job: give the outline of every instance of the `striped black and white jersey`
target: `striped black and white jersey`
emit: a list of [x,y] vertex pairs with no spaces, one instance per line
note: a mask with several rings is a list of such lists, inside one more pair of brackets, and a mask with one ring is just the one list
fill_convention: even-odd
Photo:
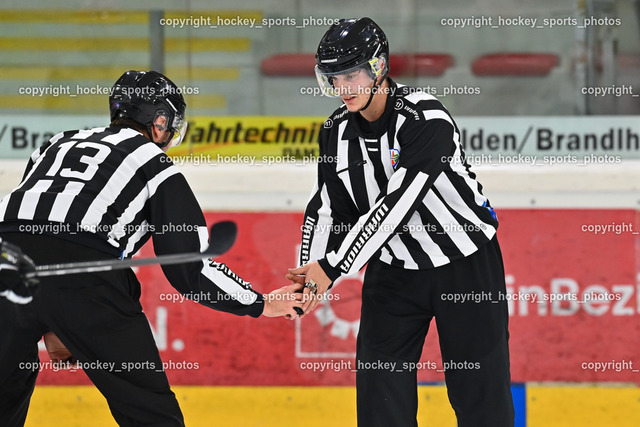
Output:
[[300,258],[301,264],[316,259],[331,279],[359,271],[374,255],[387,264],[411,270],[428,269],[440,266],[473,253],[494,237],[498,224],[497,218],[465,158],[456,124],[446,109],[435,97],[407,86],[398,85],[390,79],[384,115],[374,122],[366,122],[360,114],[349,113],[344,104],[325,121],[319,139],[318,177],[305,211]]
[[[132,256],[152,237],[156,255],[179,253],[202,252],[208,245],[208,231],[202,211],[186,180],[169,158],[157,145],[135,130],[125,127],[108,127],[59,133],[31,155],[24,177],[18,187],[0,201],[0,231],[10,232],[14,231],[55,236],[102,251],[107,256],[126,258]],[[215,309],[241,315],[259,316],[263,309],[263,297],[225,265],[211,261],[162,266],[165,276],[176,289],[187,296],[196,294],[211,296],[199,302]]]

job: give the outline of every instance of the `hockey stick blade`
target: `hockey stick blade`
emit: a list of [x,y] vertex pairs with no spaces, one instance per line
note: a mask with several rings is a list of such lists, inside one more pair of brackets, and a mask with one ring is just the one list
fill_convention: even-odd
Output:
[[228,251],[234,245],[237,235],[237,227],[235,223],[231,221],[223,221],[215,224],[211,227],[210,234],[210,246],[203,252],[185,253],[179,254],[161,255],[156,257],[140,258],[122,260],[118,259],[46,265],[36,267],[36,271],[25,274],[28,277],[44,277],[49,276],[107,271],[132,267],[158,264],[161,265],[168,265],[198,261],[203,259],[220,256]]

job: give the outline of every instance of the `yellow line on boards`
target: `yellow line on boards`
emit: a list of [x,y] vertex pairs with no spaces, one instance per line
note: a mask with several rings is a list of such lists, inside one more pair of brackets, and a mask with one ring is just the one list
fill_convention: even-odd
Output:
[[[42,80],[46,81],[63,80],[87,80],[94,81],[105,80],[114,82],[125,71],[129,69],[138,70],[146,70],[148,66],[138,65],[108,66],[81,66],[75,67],[53,66],[0,66],[0,80],[14,79],[21,80]],[[183,66],[171,66],[165,68],[165,74],[177,84],[181,81],[192,80],[238,80],[241,69],[232,67],[194,67],[190,69]]]
[[[18,95],[0,95],[0,109],[27,110],[39,110],[51,112],[75,112],[89,114],[98,113],[96,114],[108,113],[108,104],[107,99],[109,95],[110,87],[100,87],[101,90],[106,90],[106,93],[71,96],[64,94],[58,96],[48,95],[40,96]],[[221,109],[226,107],[226,97],[223,95],[186,95],[185,99],[190,110],[195,109]],[[71,87],[71,93],[74,93],[76,87]],[[55,85],[51,86],[55,89]]]
[[[103,24],[130,24],[149,25],[149,12],[143,11],[109,10],[6,10],[0,12],[0,22],[27,23],[70,24],[98,25]],[[211,18],[212,25],[217,24],[217,18],[226,19],[254,19],[259,22],[263,16],[262,11],[254,10],[200,10],[198,11],[165,11],[164,17],[168,19],[192,19]],[[184,25],[189,25],[187,20]]]
[[[0,37],[0,50],[25,51],[148,51],[150,44],[149,39],[145,37],[124,37],[120,38],[112,37],[52,37],[48,38],[28,37]],[[165,43],[165,52],[183,52],[188,51],[193,52],[226,51],[249,51],[251,44],[251,40],[245,37],[227,38],[166,38]]]

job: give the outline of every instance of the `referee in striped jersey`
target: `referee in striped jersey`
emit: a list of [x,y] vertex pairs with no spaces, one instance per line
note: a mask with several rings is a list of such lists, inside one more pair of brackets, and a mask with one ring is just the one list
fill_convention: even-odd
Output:
[[[417,374],[409,363],[418,363],[431,319],[436,319],[449,399],[461,426],[513,426],[514,412],[510,387],[508,340],[508,311],[506,301],[497,297],[505,294],[504,270],[496,233],[498,219],[465,159],[457,126],[444,106],[434,97],[389,79],[389,49],[385,34],[370,18],[341,20],[327,31],[318,46],[316,75],[324,94],[342,99],[343,105],[326,120],[319,139],[320,151],[317,181],[305,213],[299,268],[289,270],[288,279],[305,284],[305,316],[319,304],[310,292],[321,296],[337,278],[357,272],[368,262],[364,280],[356,366],[358,425],[362,427],[417,426]],[[468,297],[476,295],[492,296],[493,301]]]
[[[110,97],[111,125],[107,127],[61,132],[33,154],[20,185],[0,201],[0,242],[10,242],[19,247],[38,264],[45,264],[131,257],[152,236],[156,255],[201,252],[209,245],[205,219],[194,195],[185,179],[164,151],[180,143],[186,128],[184,99],[175,84],[158,72],[127,71],[115,83]],[[114,418],[120,426],[185,426],[177,400],[169,386],[149,324],[140,304],[140,284],[130,268],[105,272],[43,277],[31,304],[18,305],[0,297],[0,427],[23,426],[38,372],[38,341],[52,332],[54,350],[77,359],[90,379],[106,398]],[[273,293],[292,295],[262,295],[226,266],[211,260],[162,266],[164,274],[176,290],[207,307],[239,315],[258,316],[297,316],[294,307],[301,305],[293,293],[300,286],[280,288]]]

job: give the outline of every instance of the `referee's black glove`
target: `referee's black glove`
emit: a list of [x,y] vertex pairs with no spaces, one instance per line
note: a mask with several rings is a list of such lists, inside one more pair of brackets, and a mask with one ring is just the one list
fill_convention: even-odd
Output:
[[19,304],[27,304],[31,302],[33,298],[33,292],[39,280],[35,277],[27,277],[27,273],[31,273],[35,271],[35,265],[31,259],[23,253],[19,247],[5,241],[0,238],[0,296],[4,297],[10,301]]

